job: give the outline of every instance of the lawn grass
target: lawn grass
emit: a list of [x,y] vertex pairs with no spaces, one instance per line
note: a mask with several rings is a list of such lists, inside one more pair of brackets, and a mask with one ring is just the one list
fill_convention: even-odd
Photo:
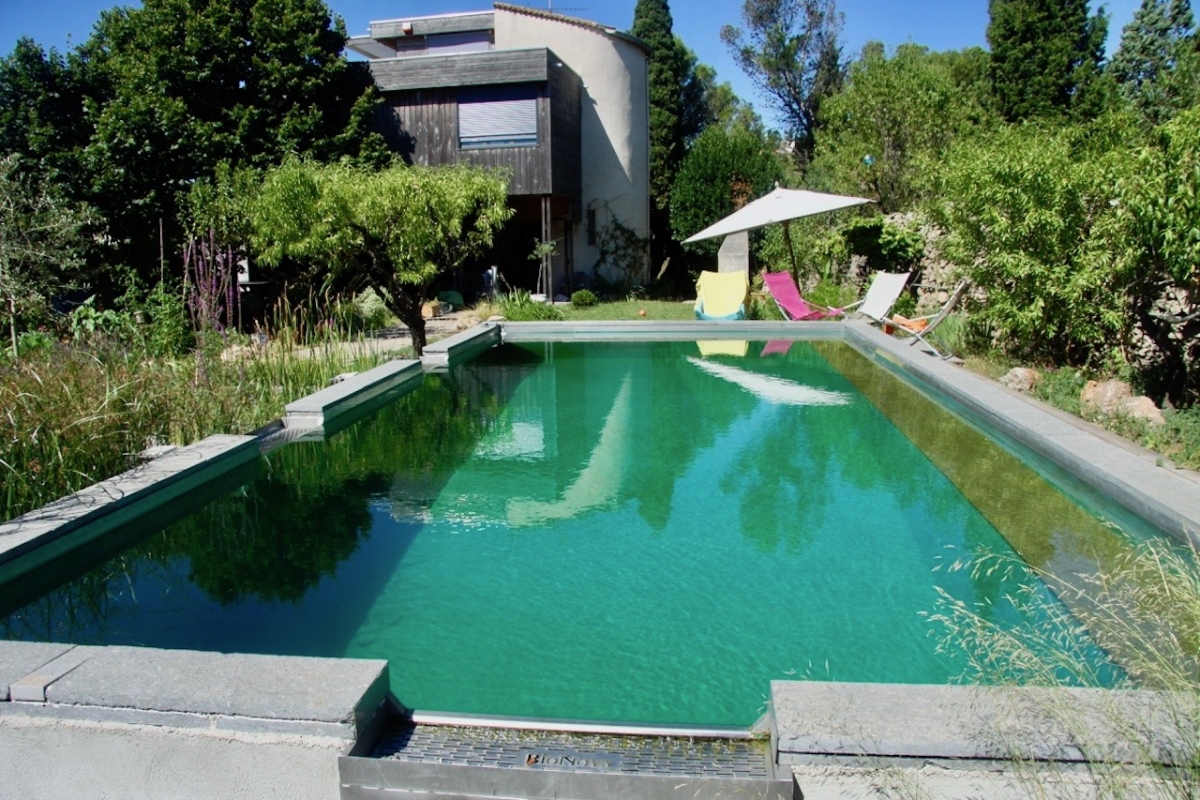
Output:
[[612,321],[645,320],[674,321],[695,319],[694,301],[624,300],[615,302],[601,303],[590,307],[576,308],[568,304],[559,307],[566,319],[573,321]]

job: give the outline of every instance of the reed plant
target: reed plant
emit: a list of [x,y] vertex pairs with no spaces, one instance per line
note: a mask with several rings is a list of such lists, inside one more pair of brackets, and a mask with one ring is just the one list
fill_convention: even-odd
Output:
[[116,339],[93,338],[38,349],[17,360],[0,363],[0,427],[0,496],[2,519],[10,519],[138,464],[146,447],[164,444],[185,445],[216,433],[246,433],[282,416],[286,403],[324,387],[337,374],[364,370],[405,352],[383,353],[315,306],[276,310],[265,329],[250,337],[209,329],[198,332],[196,349],[182,356],[160,357],[146,344],[153,336]]
[[[1031,796],[1195,798],[1200,795],[1200,553],[1192,546],[1156,539],[1135,544],[1098,572],[1079,567],[1068,583],[1012,557],[986,554],[954,563],[975,572],[1025,571],[1039,580],[1027,582],[1028,590],[1003,599],[1035,622],[1015,628],[997,623],[994,614],[943,593],[938,612],[931,617],[947,650],[967,653],[966,682],[1010,685],[1101,687],[1111,689],[1090,713],[1083,713],[1075,697],[1067,692],[1042,695],[1034,714],[1029,713],[1028,696],[1013,695],[1013,713],[997,719],[990,734],[1011,760],[1012,770]],[[1082,783],[1061,780],[1062,766],[1034,759],[1029,750],[1051,728],[1065,732],[1085,760],[1090,779]],[[1089,640],[1102,647],[1109,657],[1099,657]]]

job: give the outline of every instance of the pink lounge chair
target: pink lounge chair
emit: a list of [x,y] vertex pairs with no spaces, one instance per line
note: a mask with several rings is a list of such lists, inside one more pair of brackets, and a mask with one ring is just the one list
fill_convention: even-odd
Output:
[[763,276],[765,286],[786,319],[794,321],[811,321],[836,316],[842,313],[842,309],[826,309],[809,303],[801,295],[790,273],[786,272],[772,273],[764,271]]

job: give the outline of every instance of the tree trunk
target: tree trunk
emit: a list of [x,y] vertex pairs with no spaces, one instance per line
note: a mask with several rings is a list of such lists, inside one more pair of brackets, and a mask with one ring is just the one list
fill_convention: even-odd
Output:
[[409,329],[416,357],[420,357],[426,344],[426,324],[421,312],[422,303],[419,298],[425,293],[417,291],[419,287],[413,287],[416,297],[404,291],[403,286],[394,280],[389,279],[386,283],[376,283],[374,287],[383,299],[386,307]]
[[409,328],[415,353],[418,358],[422,355],[426,343],[426,322],[421,313],[419,304],[414,313],[407,318],[402,317],[401,321]]

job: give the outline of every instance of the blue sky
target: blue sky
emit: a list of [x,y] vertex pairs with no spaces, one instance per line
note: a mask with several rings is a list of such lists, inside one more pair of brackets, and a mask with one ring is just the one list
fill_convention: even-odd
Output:
[[[868,40],[881,40],[890,47],[911,41],[937,50],[958,49],[970,46],[986,46],[987,0],[836,0],[845,17],[843,39],[847,56],[856,54]],[[107,0],[0,0],[0,53],[8,54],[19,37],[27,34],[44,46],[65,49],[86,39],[100,11],[118,4]],[[740,22],[741,0],[674,0],[671,5],[676,33],[698,54],[700,60],[717,68],[718,80],[729,81],[740,96],[750,101],[770,120],[765,103],[735,64],[718,35],[723,24]],[[409,16],[490,8],[489,0],[326,0],[331,9],[343,18],[351,35],[367,33],[369,21]],[[541,8],[553,5],[554,10],[627,29],[631,26],[635,0],[526,0],[520,4]],[[1132,17],[1141,0],[1109,0],[1105,5],[1110,15],[1109,56],[1116,49],[1121,29]]]

